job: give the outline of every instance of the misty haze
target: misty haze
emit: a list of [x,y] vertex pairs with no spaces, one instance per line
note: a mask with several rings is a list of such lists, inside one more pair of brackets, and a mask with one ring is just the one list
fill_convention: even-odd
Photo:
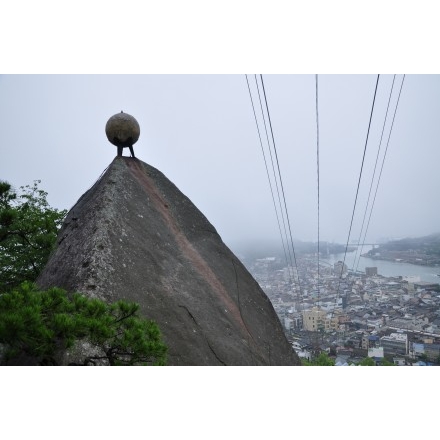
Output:
[[[107,302],[127,298],[140,303],[140,313],[154,318],[163,333],[165,346],[155,340],[160,355],[145,355],[141,362],[164,365],[211,365],[413,365],[440,364],[440,214],[436,202],[440,187],[438,176],[440,125],[440,75],[259,75],[0,75],[1,159],[0,172],[1,188],[5,212],[0,217],[4,231],[0,241],[20,234],[10,228],[15,216],[10,213],[10,193],[39,179],[53,209],[69,211],[53,249],[40,261],[48,262],[35,278],[41,290],[55,286]],[[86,361],[73,354],[71,366],[140,362],[136,356],[105,345],[101,353],[87,352]],[[2,271],[14,270],[14,241],[9,238],[12,254]],[[64,352],[48,356],[52,364],[66,364]]]
[[[105,137],[104,126],[109,116],[122,110],[137,117],[142,132],[135,148],[137,157],[158,168],[189,197],[214,225],[225,242],[238,251],[243,244],[259,242],[281,243],[279,228],[245,75],[5,75],[0,77],[0,113],[2,124],[0,143],[2,150],[1,177],[18,187],[40,178],[52,205],[60,209],[69,209],[102,172],[117,152]],[[383,168],[366,239],[371,242],[438,233],[439,213],[435,201],[440,188],[440,181],[437,177],[440,97],[440,77],[436,75],[406,75],[391,134],[390,129],[403,76],[396,75],[385,127],[383,126],[394,75],[380,75],[350,238],[358,241],[376,160],[375,180],[369,197],[371,206],[382,164]],[[367,135],[377,75],[319,75],[319,102],[320,240],[345,244],[348,237]],[[265,88],[293,240],[317,242],[317,143],[315,75],[263,75]],[[272,166],[278,172],[277,163],[271,164],[267,137],[273,150],[270,126],[265,133],[254,75],[248,76],[268,168],[273,180]],[[279,204],[275,183],[271,180],[278,210]]]

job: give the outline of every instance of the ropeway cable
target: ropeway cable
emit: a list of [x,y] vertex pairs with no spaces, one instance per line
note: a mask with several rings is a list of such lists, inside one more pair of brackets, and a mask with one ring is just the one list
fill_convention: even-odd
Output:
[[263,91],[266,107],[270,128],[275,155],[277,164],[278,172],[278,176],[279,176],[284,204],[285,212],[287,220],[291,243],[297,275],[298,286],[301,293],[301,287],[297,262],[293,242],[291,228],[285,196],[284,187],[281,174],[277,152],[274,136],[267,99],[267,95],[266,95],[264,83],[262,75],[260,74],[261,83],[263,88]]
[[260,89],[257,78],[257,75],[254,75],[260,106],[260,108],[263,120],[266,136],[272,167],[273,177],[275,181],[275,185],[278,198],[279,206],[280,211],[284,230],[285,237],[285,241],[287,246],[287,253],[289,258],[288,267],[289,277],[291,270],[293,270],[293,265],[292,254],[288,242],[288,237],[285,216],[283,209],[278,182],[277,175],[275,168],[273,156],[267,128],[266,119],[261,98]]
[[387,153],[391,135],[394,124],[396,114],[399,103],[405,77],[405,74],[403,76],[395,108],[388,138],[386,146],[379,175],[374,195],[366,228],[365,230],[364,241],[365,243],[365,238],[367,234],[372,214],[377,194],[380,182],[385,161]]
[[316,100],[316,117],[317,139],[317,191],[317,238],[318,242],[317,247],[317,259],[318,289],[318,305],[320,300],[320,239],[320,184],[319,161],[319,124],[318,101],[318,77],[317,73],[315,77],[316,83],[316,94],[315,92]]
[[[354,204],[352,214],[345,250],[343,262],[341,266],[341,273],[340,273],[338,285],[336,297],[336,301],[338,300],[340,285],[341,281],[346,258],[347,251],[350,237],[357,200],[359,191],[365,157],[371,125],[372,116],[373,114],[378,85],[379,81],[380,75],[377,75],[377,79],[375,89],[372,106],[370,114],[369,122],[364,150],[362,159],[361,168],[359,174],[358,182]],[[333,310],[332,313],[333,316]]]
[[[286,250],[284,239],[282,233],[278,212],[276,205],[275,198],[271,181],[268,167],[266,157],[263,146],[263,144],[259,127],[258,120],[256,115],[255,108],[250,87],[247,75],[245,75],[247,83],[250,98],[257,129],[265,166],[270,188],[272,198],[274,206],[276,216],[282,244],[287,266],[289,266],[289,263]],[[291,275],[289,269],[289,274],[290,282],[292,282]]]
[[[378,160],[381,149],[383,136],[385,127],[388,117],[389,108],[394,87],[395,79],[396,75],[394,75],[389,96],[386,112],[384,119],[378,150],[376,157],[373,173],[371,181],[368,195],[361,228],[359,236],[358,243],[361,243],[362,234],[364,231],[364,226],[372,189],[377,167]],[[365,234],[360,248],[359,246],[356,251],[354,261],[353,260],[352,272],[357,271],[360,259],[364,245],[366,236]],[[357,265],[356,262],[356,256],[357,258]]]

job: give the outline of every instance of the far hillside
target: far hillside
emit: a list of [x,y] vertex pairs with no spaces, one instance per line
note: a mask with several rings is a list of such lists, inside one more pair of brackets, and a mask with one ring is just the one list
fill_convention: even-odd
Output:
[[414,238],[406,238],[385,243],[367,252],[366,256],[377,259],[407,262],[413,264],[433,266],[440,266],[440,232],[426,236]]

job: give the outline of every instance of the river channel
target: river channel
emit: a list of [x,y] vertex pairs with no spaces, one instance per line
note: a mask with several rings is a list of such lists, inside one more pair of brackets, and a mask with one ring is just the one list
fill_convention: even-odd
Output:
[[[405,263],[380,260],[363,257],[358,257],[359,254],[355,251],[352,252],[347,252],[345,259],[345,263],[349,270],[356,269],[353,265],[356,259],[357,269],[357,270],[365,272],[365,267],[377,267],[378,274],[387,277],[406,276],[419,277],[420,281],[440,283],[440,276],[436,276],[440,273],[440,267],[421,266]],[[336,261],[344,261],[344,253],[331,255],[326,258],[321,258],[321,262],[333,265]],[[365,253],[372,249],[372,246],[364,246],[362,253]]]

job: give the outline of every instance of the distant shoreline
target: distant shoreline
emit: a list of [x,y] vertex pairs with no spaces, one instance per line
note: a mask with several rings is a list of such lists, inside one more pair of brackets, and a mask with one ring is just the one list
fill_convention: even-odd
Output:
[[436,264],[437,265],[426,264],[412,260],[402,259],[398,259],[390,257],[390,258],[373,256],[366,253],[364,254],[361,254],[361,257],[370,258],[368,259],[383,261],[387,261],[395,263],[399,263],[410,264],[416,266],[420,266],[432,268],[438,268],[440,271],[440,265]]

